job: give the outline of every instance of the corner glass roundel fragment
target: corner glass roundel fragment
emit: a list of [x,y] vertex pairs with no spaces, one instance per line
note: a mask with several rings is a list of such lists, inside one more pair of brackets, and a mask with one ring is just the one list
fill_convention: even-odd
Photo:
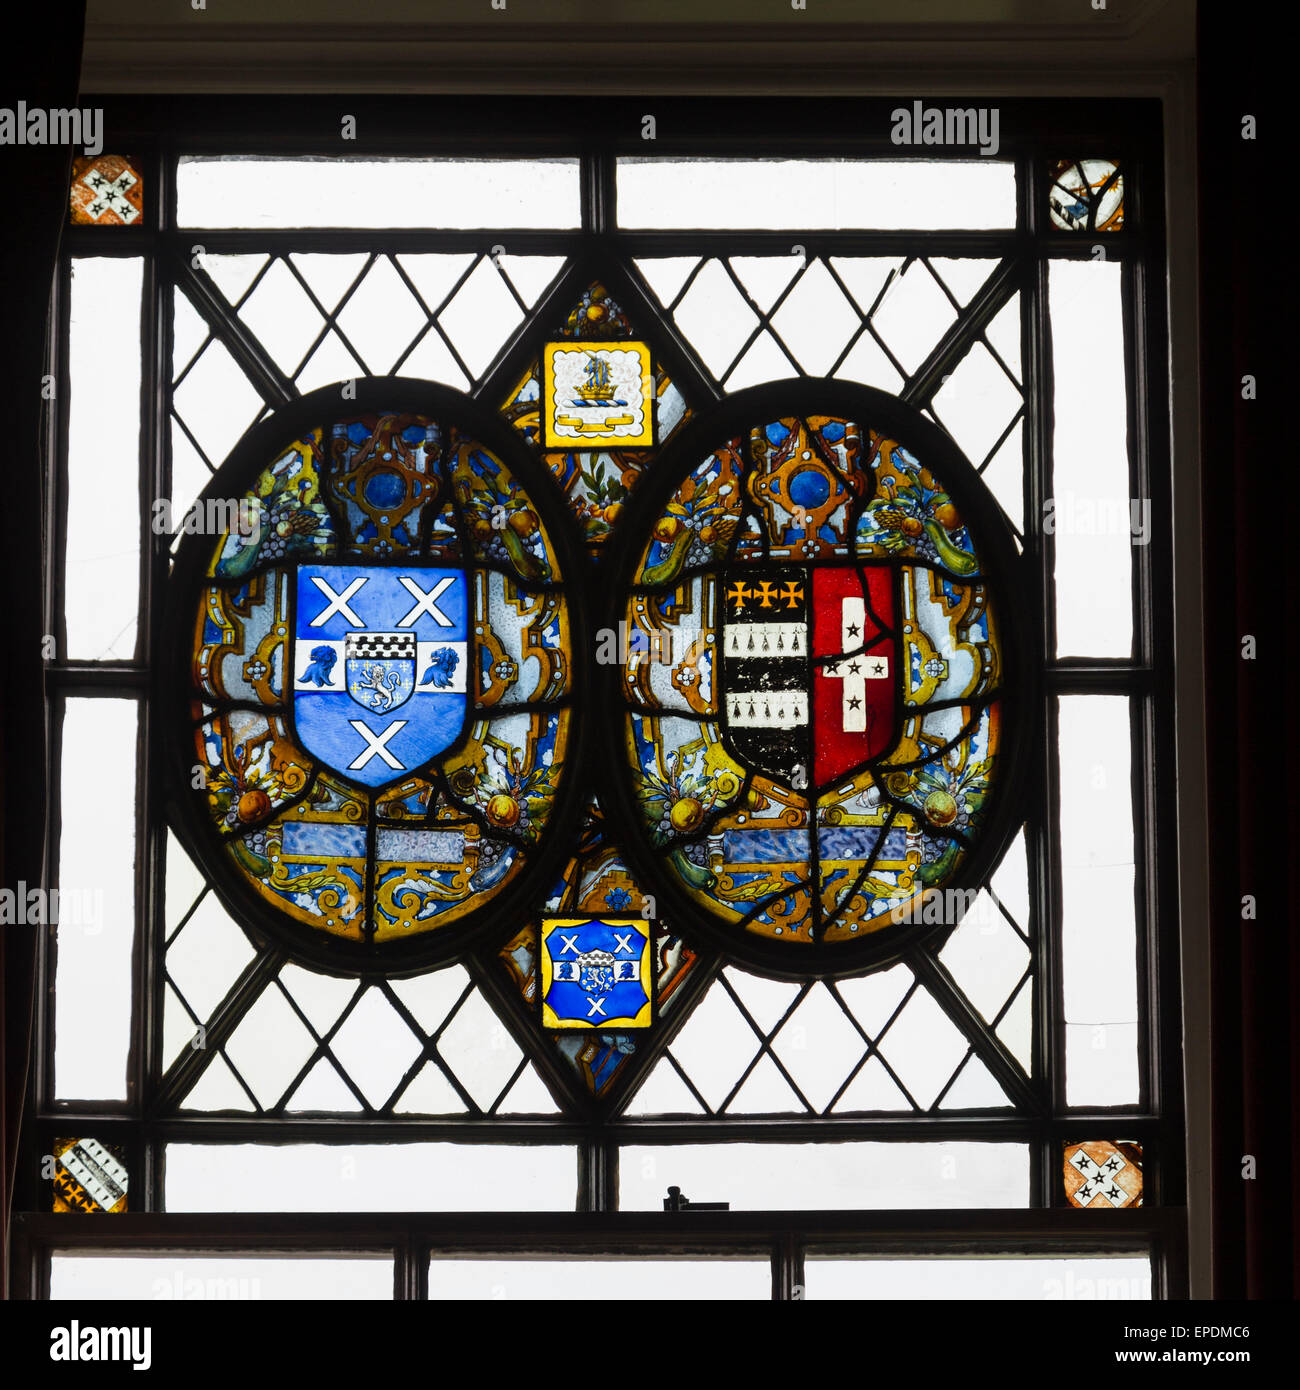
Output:
[[168,627],[172,656],[173,804],[176,827],[231,909],[312,959],[428,964],[464,948],[466,934],[490,904],[505,912],[545,881],[571,814],[563,773],[580,737],[573,701],[581,679],[580,618],[567,585],[575,570],[566,517],[551,483],[501,421],[445,387],[393,379],[358,383],[354,400],[327,389],[286,406],[244,439],[190,515],[218,519],[216,528],[195,525],[179,547],[171,581]]

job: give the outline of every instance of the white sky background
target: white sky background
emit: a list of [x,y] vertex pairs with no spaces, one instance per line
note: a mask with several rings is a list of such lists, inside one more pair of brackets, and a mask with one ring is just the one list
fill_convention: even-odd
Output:
[[[55,1254],[51,1263],[51,1300],[104,1299],[149,1301],[314,1300],[374,1301],[392,1298],[394,1269],[386,1257],[295,1258],[280,1256],[201,1257],[65,1254]],[[1059,1301],[1142,1300],[1151,1298],[1150,1262],[1144,1257],[1056,1258],[857,1258],[811,1253],[805,1263],[804,1298],[874,1301],[999,1300]],[[571,1259],[434,1258],[429,1265],[429,1299],[436,1301],[493,1300],[564,1301],[621,1299],[670,1301],[765,1300],[771,1297],[771,1268],[768,1259],[612,1258]]]
[[66,588],[67,657],[96,660],[130,659],[134,654],[139,586],[140,542],[139,468],[141,361],[140,334],[142,259],[99,257],[74,261],[70,316],[69,369],[71,386],[68,445],[69,500],[66,537]]
[[1053,439],[1058,656],[1129,657],[1132,647],[1132,532],[1120,264],[1111,262],[1053,260],[1049,269],[1049,299],[1055,398],[1055,427]]
[[881,1209],[941,1209],[1027,1206],[1029,1198],[1029,1149],[1020,1144],[856,1142],[816,1144],[691,1144],[666,1146],[624,1146],[620,1151],[620,1207],[625,1210],[660,1210],[667,1186],[676,1185],[693,1201],[729,1200],[732,1210]]
[[630,228],[881,229],[1012,229],[1016,223],[1014,163],[983,158],[977,161],[725,160],[618,160],[618,214],[620,225]]
[[1060,842],[1062,873],[1062,967],[1066,1024],[1067,1102],[1073,1105],[1119,1105],[1139,1102],[1134,842],[1131,797],[1130,708],[1127,696],[1068,696],[1059,700]]
[[395,1281],[391,1259],[379,1256],[342,1258],[259,1256],[189,1258],[175,1255],[133,1256],[57,1253],[51,1259],[50,1300],[104,1299],[165,1301],[342,1300],[391,1300]]
[[177,177],[177,225],[187,228],[251,228],[388,227],[461,229],[478,228],[576,228],[580,221],[578,160],[425,160],[242,159],[187,157],[180,161]]
[[467,1211],[496,1210],[573,1211],[577,1192],[577,1150],[563,1145],[510,1146],[487,1144],[418,1143],[398,1145],[167,1145],[165,1199],[168,1211]]
[[956,1299],[1026,1301],[1150,1300],[1151,1296],[1150,1262],[1146,1257],[977,1259],[919,1258],[915,1259],[845,1258],[812,1255],[805,1261],[806,1299],[933,1301]]
[[125,1100],[132,996],[131,952],[135,934],[135,789],[137,742],[137,705],[130,700],[74,698],[66,702],[62,733],[61,830],[59,853],[60,912],[57,939],[55,1051],[55,1095],[62,1099]]

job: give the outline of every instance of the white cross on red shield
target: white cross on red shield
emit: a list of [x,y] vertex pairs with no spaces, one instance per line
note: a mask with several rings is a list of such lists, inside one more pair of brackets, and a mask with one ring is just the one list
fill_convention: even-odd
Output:
[[734,754],[754,769],[793,785],[826,785],[882,755],[897,741],[896,568],[884,565],[800,566],[735,566],[722,577],[723,624],[721,682],[725,737]]

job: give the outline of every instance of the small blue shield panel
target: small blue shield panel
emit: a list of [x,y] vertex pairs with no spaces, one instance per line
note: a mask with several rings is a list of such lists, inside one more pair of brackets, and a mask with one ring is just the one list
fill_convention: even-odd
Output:
[[543,1025],[549,1028],[572,1029],[641,1028],[652,1024],[650,923],[642,919],[565,919],[548,919],[542,923],[541,944]]
[[466,711],[468,582],[463,569],[300,564],[297,573],[293,666],[294,717],[298,742],[319,761],[356,782],[376,788],[403,777],[452,745],[462,733]]

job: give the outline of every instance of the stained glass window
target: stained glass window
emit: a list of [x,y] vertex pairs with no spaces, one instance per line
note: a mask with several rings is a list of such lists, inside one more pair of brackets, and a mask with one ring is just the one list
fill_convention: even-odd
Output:
[[1050,172],[1051,183],[1049,202],[1052,226],[1066,231],[1109,232],[1121,230],[1124,225],[1124,184],[1122,170],[1114,162],[1103,159],[1066,160],[1053,162]]
[[[231,139],[193,156],[156,142],[121,163],[118,218],[152,237],[127,253],[76,212],[60,281],[71,392],[54,499],[60,647],[49,676],[64,758],[56,861],[70,889],[93,877],[109,890],[102,936],[60,929],[43,965],[53,990],[50,1057],[38,1077],[43,1209],[108,1215],[267,1210],[311,1222],[333,1212],[471,1213],[496,1240],[504,1285],[540,1280],[568,1239],[530,1215],[578,1210],[616,1218],[728,1202],[762,1252],[770,1238],[779,1296],[791,1298],[805,1255],[824,1289],[873,1287],[871,1212],[905,1207],[945,1239],[937,1211],[1031,1209],[1042,1222],[1016,1259],[1081,1260],[1069,1222],[1134,1209],[1113,1250],[1149,1270],[1161,1205],[1180,1191],[1175,1077],[1158,1044],[1157,943],[1167,929],[1168,869],[1151,852],[1168,751],[1154,737],[1167,613],[1151,583],[1168,551],[1084,525],[1139,496],[1163,526],[1147,413],[1162,369],[1129,330],[1159,317],[1146,267],[1157,267],[1158,118],[1011,136],[995,156],[901,160],[886,136],[847,139],[810,128],[798,158],[775,158],[761,142],[651,152],[616,133],[591,145],[576,114],[554,109],[535,148],[507,138],[426,156],[308,159]],[[391,1266],[406,1297],[444,1287],[456,1257],[431,1216]],[[109,489],[89,447],[109,410],[141,395],[149,406],[113,426],[140,478]],[[129,793],[118,823],[95,830],[78,805],[78,768],[94,762]],[[763,1224],[764,1214],[839,1211],[842,1242]],[[70,1245],[55,1274],[70,1289],[87,1277]],[[1113,159],[1065,158],[1086,132]],[[93,1004],[95,978],[117,980],[115,1010]],[[729,1287],[753,1291],[753,1270],[738,1258]],[[1071,234],[1107,232],[1107,259]]]
[[130,157],[113,154],[87,155],[74,158],[70,194],[70,214],[73,225],[140,226],[144,205],[144,188],[138,163]]
[[[573,561],[552,534],[556,520],[568,525],[531,457],[509,466],[499,454],[526,452],[498,422],[496,451],[440,393],[398,401],[365,385],[353,410],[340,411],[336,392],[316,392],[296,403],[295,417],[320,423],[290,429],[278,415],[240,446],[255,471],[218,535],[189,538],[178,553],[173,584],[192,588],[190,695],[193,744],[176,752],[209,821],[195,851],[220,856],[219,883],[232,876],[273,908],[270,920],[292,922],[377,954],[447,942],[450,927],[519,885],[550,835],[574,740],[572,696],[583,649],[574,639],[565,579]],[[546,490],[531,494],[516,470],[531,470]]]
[[[760,387],[730,402],[732,419],[748,408],[751,422],[702,450],[698,428],[688,438],[701,457],[678,483],[675,473],[630,519],[634,558],[621,623],[636,638],[621,669],[631,818],[629,841],[653,849],[656,882],[684,896],[684,910],[728,926],[721,940],[739,957],[805,971],[845,972],[886,956],[945,913],[926,911],[926,898],[970,877],[967,860],[990,857],[986,830],[998,803],[1014,799],[1000,787],[1007,670],[1023,675],[1024,659],[1007,658],[1007,598],[1018,567],[1010,529],[948,443],[923,417],[901,418],[895,403],[868,390],[852,392],[852,414],[784,413],[778,390]],[[651,531],[642,544],[635,523]]]
[[1142,1205],[1142,1150],[1140,1144],[1094,1141],[1065,1144],[1064,1185],[1070,1204],[1081,1207],[1115,1208]]

